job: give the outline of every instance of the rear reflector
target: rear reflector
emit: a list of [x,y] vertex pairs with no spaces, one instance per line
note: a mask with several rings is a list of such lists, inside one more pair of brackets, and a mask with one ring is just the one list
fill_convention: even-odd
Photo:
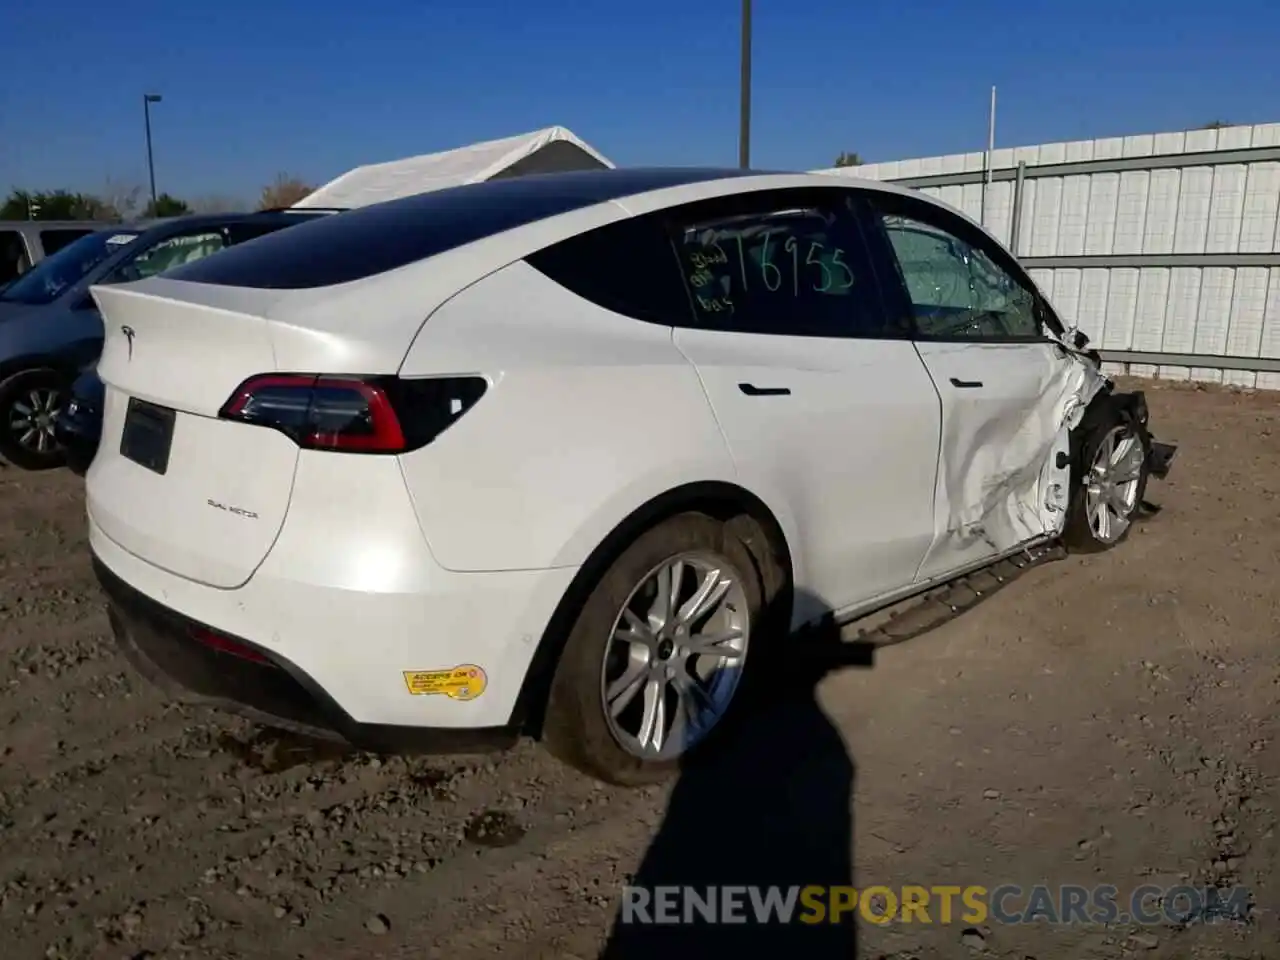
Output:
[[274,666],[268,658],[251,647],[208,629],[199,627],[193,627],[189,629],[192,638],[208,648],[240,658],[251,662]]
[[286,434],[303,448],[350,452],[393,454],[417,449],[431,442],[479,399],[488,386],[481,377],[402,379],[395,377],[362,377],[331,375],[266,374],[252,377],[240,385],[220,411],[220,418],[271,428]]

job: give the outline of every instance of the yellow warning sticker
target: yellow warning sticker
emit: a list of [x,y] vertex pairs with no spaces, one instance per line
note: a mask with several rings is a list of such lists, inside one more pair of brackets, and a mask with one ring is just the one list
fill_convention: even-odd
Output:
[[449,669],[428,671],[403,671],[404,680],[409,693],[413,695],[443,695],[453,700],[468,701],[477,698],[484,692],[487,684],[487,675],[481,667],[470,664],[464,664]]

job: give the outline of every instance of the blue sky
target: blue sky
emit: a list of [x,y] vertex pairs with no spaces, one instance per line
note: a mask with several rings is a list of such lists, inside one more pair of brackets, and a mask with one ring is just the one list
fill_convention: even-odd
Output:
[[[355,165],[437,150],[556,124],[566,125],[620,164],[736,164],[739,0],[539,0],[364,0],[165,2],[65,0],[43,4],[14,1],[3,15],[5,85],[0,85],[0,188],[100,190],[106,180],[144,185],[146,171],[141,94],[152,89],[165,97],[153,110],[158,189],[182,196],[225,195],[248,201],[280,171],[319,183]],[[1182,129],[1216,119],[1242,123],[1280,121],[1280,75],[1275,68],[1280,6],[1270,0],[1074,0],[1065,3],[1028,0],[755,0],[752,162],[756,167],[809,169],[829,165],[842,149],[883,160],[983,149],[989,86],[998,85],[997,146]]]

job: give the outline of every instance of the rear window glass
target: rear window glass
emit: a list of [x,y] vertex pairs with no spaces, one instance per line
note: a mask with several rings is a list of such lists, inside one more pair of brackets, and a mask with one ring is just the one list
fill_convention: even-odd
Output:
[[675,252],[657,216],[624,219],[580,234],[528,256],[527,262],[549,278],[577,295],[608,310],[635,318],[670,326],[688,326],[692,318],[690,299],[684,289]]
[[183,281],[250,288],[295,289],[335,285],[386,272],[519,226],[617,198],[665,187],[742,175],[739,171],[687,169],[627,169],[532,175],[450,188],[403,198],[325,217],[230,248],[219,255],[169,272],[166,276]]
[[94,231],[88,229],[65,228],[59,229],[40,230],[41,245],[45,256],[50,256],[81,237]]

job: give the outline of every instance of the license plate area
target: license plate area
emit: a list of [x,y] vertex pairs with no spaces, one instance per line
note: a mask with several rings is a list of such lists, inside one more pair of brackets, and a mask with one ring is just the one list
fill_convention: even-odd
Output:
[[167,469],[176,414],[174,410],[131,397],[128,402],[120,444],[120,455],[160,475],[164,475]]

